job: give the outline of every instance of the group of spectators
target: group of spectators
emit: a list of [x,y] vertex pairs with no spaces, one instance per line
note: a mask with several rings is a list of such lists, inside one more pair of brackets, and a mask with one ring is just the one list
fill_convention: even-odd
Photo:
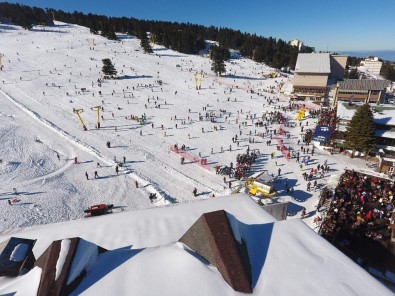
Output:
[[391,235],[390,224],[393,223],[392,216],[395,206],[395,201],[393,197],[395,190],[395,186],[393,181],[363,174],[352,170],[346,170],[342,176],[336,189],[327,214],[321,225],[320,233],[325,237],[329,239],[336,239],[336,235],[341,231],[348,231],[352,234],[362,235],[375,240],[384,240],[389,239]]
[[317,120],[317,125],[322,126],[330,126],[331,128],[335,128],[336,126],[336,112],[337,114],[336,108],[332,109],[323,109],[320,111],[320,115],[318,121]]
[[244,177],[247,172],[250,171],[252,165],[256,160],[257,159],[259,154],[259,150],[254,150],[250,152],[248,148],[246,154],[238,154],[236,158],[237,166],[236,164],[235,174],[235,178],[239,180]]

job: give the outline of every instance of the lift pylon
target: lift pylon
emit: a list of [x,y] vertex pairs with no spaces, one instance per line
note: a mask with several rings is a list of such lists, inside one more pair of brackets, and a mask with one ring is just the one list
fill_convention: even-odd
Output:
[[155,34],[151,33],[150,34],[150,40],[151,44],[155,44],[156,42],[156,38]]
[[81,115],[79,114],[83,112],[83,109],[73,109],[73,113],[75,113],[78,117],[82,126],[84,131],[87,131],[87,129],[83,120],[82,119]]
[[97,111],[97,128],[100,129],[100,114],[101,106],[94,106],[96,107],[92,107],[91,110],[96,111]]
[[198,72],[195,73],[194,76],[196,88],[197,90],[201,89],[202,82],[203,76],[203,72],[201,69],[200,76],[198,76]]
[[93,38],[87,38],[89,49],[92,50],[92,49],[94,50],[95,43],[95,39]]

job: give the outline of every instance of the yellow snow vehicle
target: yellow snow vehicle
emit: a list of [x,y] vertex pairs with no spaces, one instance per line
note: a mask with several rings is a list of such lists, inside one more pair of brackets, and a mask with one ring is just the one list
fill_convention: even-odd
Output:
[[276,195],[276,192],[274,188],[273,184],[270,183],[274,181],[274,178],[270,177],[267,172],[261,173],[256,174],[246,180],[245,187],[249,189],[249,194],[256,196],[256,195],[260,195],[266,197],[272,197]]

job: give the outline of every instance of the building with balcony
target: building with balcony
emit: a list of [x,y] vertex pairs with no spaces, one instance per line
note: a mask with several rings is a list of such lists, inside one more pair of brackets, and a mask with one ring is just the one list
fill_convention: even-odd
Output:
[[344,81],[338,82],[336,86],[333,99],[335,105],[339,101],[357,102],[366,103],[383,103],[386,95],[386,90],[390,83],[389,81],[385,80],[359,79],[349,79]]
[[376,75],[380,75],[381,68],[383,63],[376,57],[372,58],[367,58],[360,63],[365,69],[366,71]]
[[298,56],[294,73],[293,84],[293,90],[294,94],[303,99],[309,99],[315,101],[321,101],[328,96],[329,90],[329,86],[334,84],[338,81],[343,80],[344,76],[344,71],[347,61],[347,55],[333,55],[329,53],[299,53]]

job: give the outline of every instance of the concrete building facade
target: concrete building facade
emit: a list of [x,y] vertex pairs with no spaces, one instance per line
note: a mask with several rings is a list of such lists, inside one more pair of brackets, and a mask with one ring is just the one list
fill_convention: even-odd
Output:
[[376,56],[375,58],[371,59],[372,58],[368,58],[363,61],[361,61],[361,67],[362,65],[365,69],[367,71],[371,73],[376,75],[380,75],[381,68],[383,63],[381,61],[380,62]]
[[348,56],[338,55],[332,55],[328,53],[300,53],[298,56],[293,79],[293,91],[295,95],[304,99],[308,99],[319,102],[328,96],[330,88],[329,86],[344,78],[344,71],[347,61]]
[[386,80],[357,79],[349,79],[344,81],[338,82],[334,90],[333,100],[335,105],[339,101],[347,101],[367,103],[383,103],[386,95],[386,88],[391,84]]

